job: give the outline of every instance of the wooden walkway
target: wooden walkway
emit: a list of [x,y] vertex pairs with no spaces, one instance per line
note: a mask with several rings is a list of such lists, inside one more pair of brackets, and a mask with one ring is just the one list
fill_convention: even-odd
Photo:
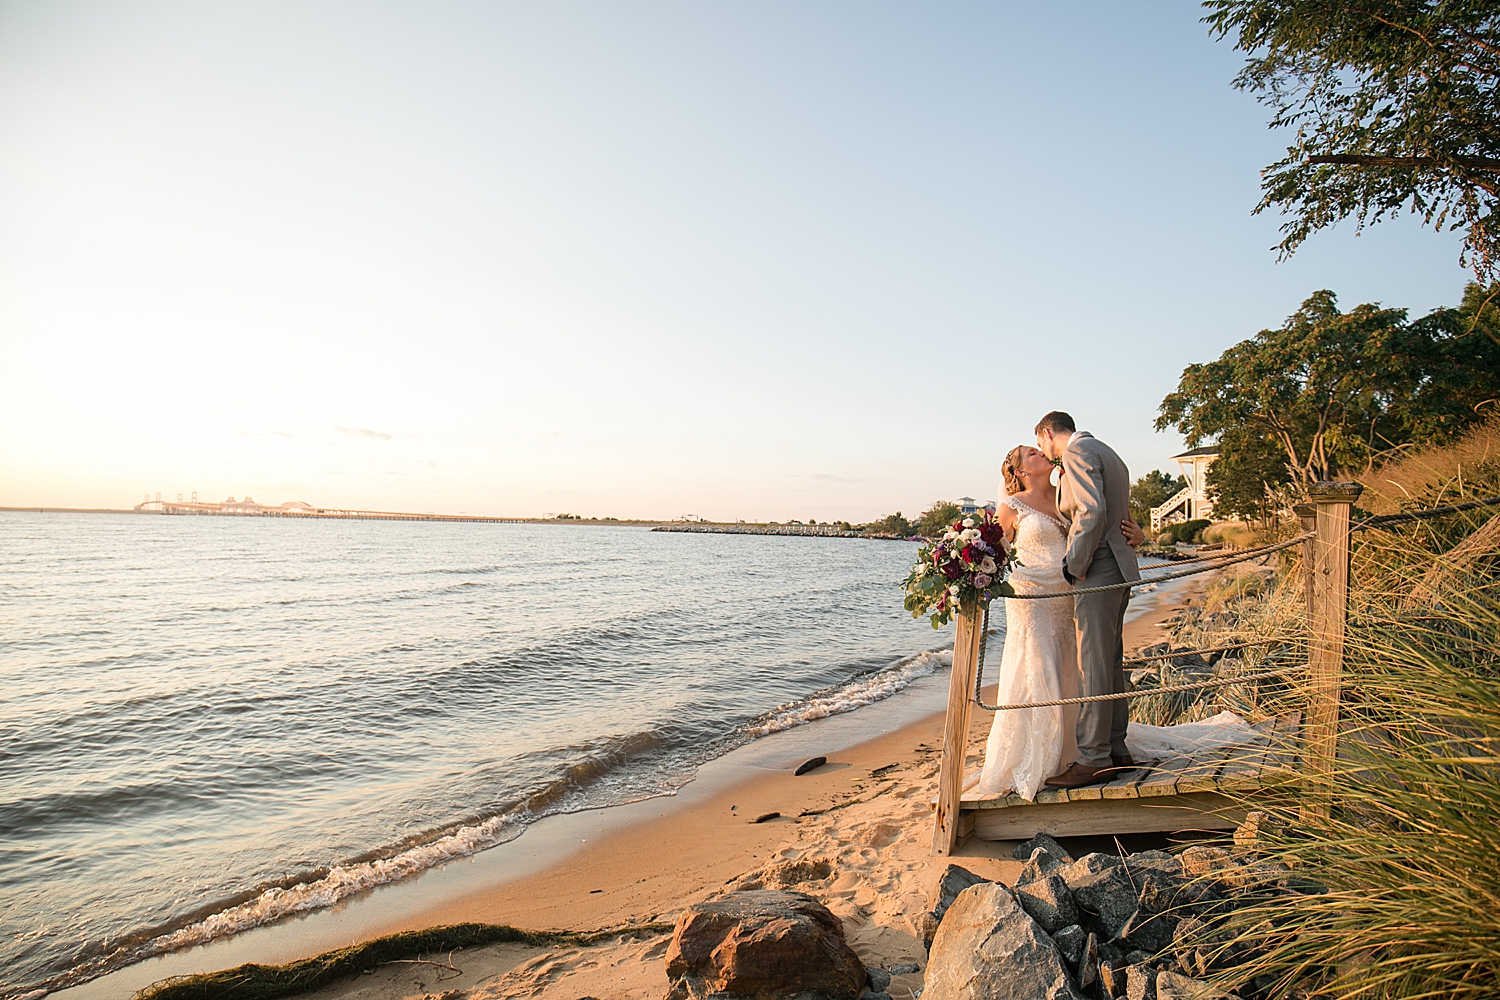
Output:
[[1030,802],[1016,795],[986,796],[970,791],[961,794],[958,827],[960,837],[974,836],[987,840],[1024,840],[1043,832],[1056,836],[1234,829],[1245,817],[1244,795],[1248,792],[1273,795],[1295,783],[1301,754],[1301,716],[1294,713],[1257,724],[1254,728],[1264,737],[1254,744],[1211,751],[1200,758],[1178,757],[1151,767],[1136,768],[1107,783],[1069,790],[1045,788]]

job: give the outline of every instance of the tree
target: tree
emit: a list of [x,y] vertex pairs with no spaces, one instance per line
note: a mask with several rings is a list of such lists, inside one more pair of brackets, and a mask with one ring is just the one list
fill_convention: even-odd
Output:
[[905,538],[917,533],[916,528],[898,511],[881,519],[862,526],[862,530],[870,533],[891,534]]
[[1490,0],[1362,0],[1357,4],[1332,0],[1206,0],[1211,33],[1230,37],[1249,58],[1232,83],[1272,109],[1271,126],[1297,129],[1286,157],[1262,170],[1263,198],[1255,212],[1274,206],[1289,214],[1279,248],[1284,258],[1314,233],[1353,215],[1362,227],[1409,209],[1430,226],[1464,231],[1464,259],[1482,277],[1492,277],[1500,260],[1500,232],[1494,215],[1500,196],[1500,7]]
[[933,502],[929,508],[921,514],[915,532],[929,538],[938,538],[954,523],[961,521],[963,515],[960,507],[952,502],[939,500]]
[[1232,516],[1250,520],[1264,517],[1268,489],[1284,485],[1290,481],[1285,452],[1271,436],[1246,425],[1223,432],[1219,441],[1220,454],[1205,474],[1205,488],[1216,516],[1222,519]]
[[1186,479],[1181,475],[1174,477],[1160,470],[1153,470],[1137,480],[1130,488],[1130,507],[1131,515],[1138,524],[1149,528],[1151,521],[1151,510],[1169,500],[1188,485]]
[[1439,309],[1411,324],[1405,311],[1365,303],[1343,314],[1332,291],[1316,291],[1280,329],[1263,331],[1225,351],[1217,361],[1187,367],[1176,390],[1163,400],[1156,423],[1158,431],[1173,425],[1193,444],[1219,436],[1233,445],[1241,434],[1266,436],[1281,448],[1290,480],[1305,485],[1369,466],[1374,457],[1394,447],[1431,441],[1456,433],[1477,418],[1481,406],[1500,397],[1500,346],[1486,335],[1491,318],[1485,300],[1500,293],[1500,284],[1486,290],[1471,285],[1460,309]]

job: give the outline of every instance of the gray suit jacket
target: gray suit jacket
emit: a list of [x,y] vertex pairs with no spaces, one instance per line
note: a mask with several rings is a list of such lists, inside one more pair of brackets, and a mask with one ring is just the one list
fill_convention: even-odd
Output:
[[1075,579],[1084,579],[1096,554],[1108,547],[1126,580],[1135,582],[1141,578],[1135,553],[1126,540],[1119,524],[1129,516],[1129,475],[1126,465],[1111,448],[1083,430],[1073,435],[1062,455],[1063,472],[1058,493],[1058,509],[1070,523],[1065,561],[1066,568]]

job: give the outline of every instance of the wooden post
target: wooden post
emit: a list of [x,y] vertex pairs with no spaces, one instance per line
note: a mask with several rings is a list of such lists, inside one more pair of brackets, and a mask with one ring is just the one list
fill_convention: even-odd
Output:
[[958,613],[939,777],[939,791],[935,819],[932,853],[937,856],[949,856],[957,847],[959,835],[959,818],[969,728],[984,614],[976,606],[966,605]]
[[1304,728],[1303,774],[1306,784],[1302,817],[1328,816],[1328,799],[1335,770],[1345,631],[1347,622],[1350,555],[1350,515],[1352,506],[1363,490],[1359,483],[1319,482],[1309,490],[1309,498],[1315,508],[1315,529],[1318,536],[1314,539],[1308,680],[1309,696]]

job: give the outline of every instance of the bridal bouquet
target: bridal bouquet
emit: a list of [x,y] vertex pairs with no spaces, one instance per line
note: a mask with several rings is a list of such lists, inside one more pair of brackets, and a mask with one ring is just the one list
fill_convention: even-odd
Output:
[[994,597],[1012,594],[1011,588],[1002,578],[1008,560],[1003,531],[993,514],[983,511],[952,525],[941,539],[921,548],[912,571],[903,584],[906,593],[905,606],[915,619],[930,614],[933,629],[946,625],[962,604],[972,603],[983,610]]

